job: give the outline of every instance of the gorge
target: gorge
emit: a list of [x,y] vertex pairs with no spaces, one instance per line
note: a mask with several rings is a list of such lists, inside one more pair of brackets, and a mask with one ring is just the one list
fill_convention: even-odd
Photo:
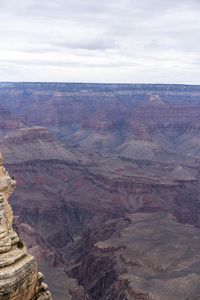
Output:
[[200,230],[200,86],[179,85],[100,84],[46,83],[0,83],[0,149],[3,154],[6,167],[18,185],[10,198],[14,213],[14,228],[27,246],[31,255],[36,257],[50,287],[54,300],[111,300],[132,299],[157,300],[166,299],[197,300],[199,296],[200,271],[199,242]]

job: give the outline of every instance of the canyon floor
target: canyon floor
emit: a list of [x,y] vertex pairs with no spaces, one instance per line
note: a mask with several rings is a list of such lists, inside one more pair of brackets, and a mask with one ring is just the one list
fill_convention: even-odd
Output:
[[30,252],[36,256],[41,269],[46,277],[55,300],[123,300],[199,299],[200,273],[200,125],[200,86],[178,85],[80,84],[49,83],[0,83],[0,147],[7,168],[18,184],[11,201],[15,216],[15,227],[21,237],[26,243]]

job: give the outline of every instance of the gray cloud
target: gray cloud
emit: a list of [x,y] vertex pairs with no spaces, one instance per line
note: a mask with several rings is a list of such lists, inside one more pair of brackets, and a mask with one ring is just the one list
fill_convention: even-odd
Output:
[[[51,0],[47,1],[31,0],[0,0],[0,64],[1,68],[0,75],[0,80],[41,80],[46,81],[50,80],[71,81],[108,81],[113,82],[117,81],[154,82],[188,82],[198,83],[200,73],[198,69],[200,58],[200,43],[198,39],[200,27],[200,2],[196,0],[122,0],[103,0],[99,1],[89,0]],[[118,67],[119,72],[115,72]]]

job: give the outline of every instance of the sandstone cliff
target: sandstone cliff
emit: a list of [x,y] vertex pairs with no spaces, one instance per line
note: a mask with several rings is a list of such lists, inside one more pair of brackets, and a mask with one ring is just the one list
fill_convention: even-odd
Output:
[[27,253],[27,249],[14,230],[12,226],[13,220],[13,214],[11,206],[9,204],[8,199],[15,185],[15,180],[10,177],[3,165],[3,161],[0,154],[0,300],[51,300],[52,298],[47,285],[43,281],[43,275],[38,272],[36,262],[33,256]]

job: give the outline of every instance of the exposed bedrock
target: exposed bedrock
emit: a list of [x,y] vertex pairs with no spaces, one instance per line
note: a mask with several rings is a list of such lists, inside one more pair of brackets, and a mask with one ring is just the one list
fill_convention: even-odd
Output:
[[[178,223],[174,217],[170,214],[162,212],[155,213],[144,213],[130,214],[123,218],[107,221],[104,226],[84,237],[82,241],[78,241],[74,252],[66,270],[71,275],[77,278],[80,285],[92,300],[119,300],[123,299],[130,300],[157,300],[198,299],[200,291],[200,258],[199,254],[200,246],[200,234],[199,229],[191,225],[185,225]],[[112,228],[109,235],[104,234]],[[90,245],[86,251],[85,244]]]
[[0,299],[5,300],[52,300],[51,295],[48,290],[48,286],[43,282],[43,274],[38,273],[37,266],[35,259],[32,255],[28,254],[26,247],[15,231],[13,229],[13,214],[12,209],[8,201],[8,199],[12,192],[15,186],[15,182],[8,174],[3,165],[2,157],[0,155]]

